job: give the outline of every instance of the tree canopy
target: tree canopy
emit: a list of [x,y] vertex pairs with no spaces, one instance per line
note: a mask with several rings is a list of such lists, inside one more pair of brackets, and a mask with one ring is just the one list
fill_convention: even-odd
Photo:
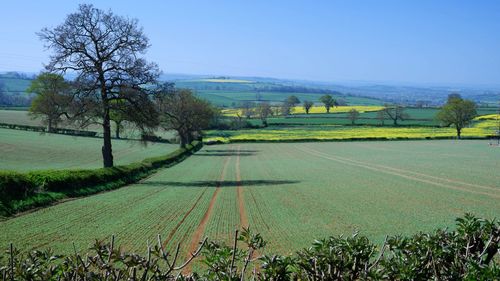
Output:
[[180,138],[180,144],[182,148],[197,138],[201,138],[202,130],[208,128],[216,112],[209,102],[194,95],[192,91],[188,89],[171,89],[167,90],[163,89],[157,96],[157,102],[160,114],[160,121],[161,127],[167,130],[175,130]]
[[307,114],[309,114],[310,109],[313,107],[314,103],[312,101],[304,100],[303,102],[303,106],[306,113]]
[[[47,48],[53,51],[50,61],[46,67],[48,71],[58,73],[74,72],[77,76],[75,82],[77,86],[76,99],[80,104],[80,108],[87,110],[87,114],[81,115],[100,123],[103,128],[103,144],[102,151],[104,168],[113,166],[113,159],[111,142],[110,117],[112,108],[120,106],[120,110],[124,112],[133,112],[127,109],[147,107],[148,100],[145,86],[156,83],[159,72],[157,65],[153,63],[148,63],[142,56],[149,46],[148,38],[144,34],[137,21],[95,8],[91,5],[84,4],[79,6],[78,11],[68,15],[64,23],[52,29],[45,28],[38,34],[41,40],[45,42]],[[141,118],[134,120],[141,129],[148,125],[140,122],[149,118]],[[123,102],[113,104],[117,99]],[[124,87],[133,91],[123,91]],[[89,124],[86,120],[80,124]]]
[[328,114],[330,112],[330,108],[336,106],[336,100],[330,95],[322,95],[324,96],[320,97],[320,100],[324,105]]
[[448,98],[447,102],[437,114],[437,119],[441,121],[444,126],[449,126],[453,125],[457,132],[457,136],[460,140],[462,129],[470,123],[477,114],[476,105],[473,101],[464,99],[459,95],[455,94],[451,94]]
[[53,132],[54,130],[62,120],[63,116],[69,117],[68,114],[72,97],[70,93],[70,84],[60,75],[49,73],[41,73],[37,78],[32,81],[30,86],[27,90],[27,92],[36,94],[36,97],[32,101],[30,109],[30,114],[36,118],[40,117],[48,127],[48,132]]

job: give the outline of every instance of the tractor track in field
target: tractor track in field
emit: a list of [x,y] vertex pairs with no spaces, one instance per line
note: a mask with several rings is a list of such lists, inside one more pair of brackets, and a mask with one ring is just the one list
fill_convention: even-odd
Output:
[[[210,201],[207,209],[201,220],[196,228],[195,232],[193,233],[191,241],[188,247],[188,254],[194,253],[198,247],[202,236],[205,231],[206,226],[211,215],[213,211],[217,198],[217,196],[220,190],[221,182],[224,180],[229,161],[231,157],[227,157],[224,162],[222,170],[214,192]],[[184,268],[183,273],[187,273],[191,272],[191,264],[189,264]]]
[[237,198],[239,209],[240,226],[243,227],[248,227],[248,219],[245,208],[243,190],[241,178],[240,163],[240,152],[241,146],[238,146],[237,151],[237,156],[235,164],[236,168],[237,193]]
[[[442,187],[454,190],[467,192],[475,194],[484,195],[497,198],[500,198],[500,195],[484,192],[471,190],[464,187],[459,187],[441,183],[435,180],[447,181],[447,179],[431,176],[425,174],[417,173],[401,169],[394,168],[380,165],[376,165],[343,157],[336,156],[332,155],[307,147],[302,147],[296,146],[298,149],[311,155],[345,164],[356,166],[371,170],[401,177],[408,179]],[[419,175],[423,177],[433,178],[434,180],[416,177],[411,175],[411,173]],[[495,188],[486,187],[490,189],[494,189]],[[456,181],[458,183],[462,182]]]
[[182,218],[175,227],[171,230],[169,234],[163,243],[163,248],[166,248],[167,244],[171,241],[172,238],[179,228],[184,222],[186,219],[196,207],[206,192],[208,188],[204,188],[204,189],[200,195],[196,200],[195,202],[191,207],[184,215]]

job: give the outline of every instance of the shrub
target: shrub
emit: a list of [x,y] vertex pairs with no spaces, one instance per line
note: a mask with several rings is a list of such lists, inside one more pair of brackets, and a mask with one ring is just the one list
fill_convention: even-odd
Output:
[[[174,252],[166,252],[162,245],[162,239],[158,235],[158,244],[154,247],[148,246],[146,257],[137,254],[121,252],[120,248],[114,245],[114,237],[109,244],[97,241],[89,253],[84,254],[56,255],[50,250],[22,253],[11,246],[0,259],[0,277],[4,280],[210,280],[244,280],[247,276],[254,280],[462,280],[500,280],[500,269],[498,263],[498,254],[500,239],[500,226],[498,222],[480,219],[468,214],[464,217],[457,219],[456,231],[438,230],[433,233],[420,233],[410,237],[387,237],[380,250],[365,237],[357,234],[347,237],[331,237],[314,242],[311,247],[301,250],[290,256],[271,254],[259,256],[255,253],[262,252],[266,243],[259,234],[255,234],[244,228],[241,234],[236,233],[235,242],[230,246],[213,241],[208,243],[206,238],[201,242],[198,250],[185,261],[179,261],[179,244]],[[187,275],[189,265],[199,254],[204,265],[201,270]]]

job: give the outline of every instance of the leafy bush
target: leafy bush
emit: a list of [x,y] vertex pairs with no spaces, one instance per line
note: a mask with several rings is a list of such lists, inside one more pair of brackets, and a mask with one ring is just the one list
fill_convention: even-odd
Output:
[[[0,201],[2,204],[0,207],[0,216],[5,216],[17,212],[26,210],[31,208],[43,206],[53,202],[62,195],[71,197],[91,194],[105,190],[114,189],[124,185],[132,183],[142,178],[150,173],[155,169],[173,164],[182,160],[194,151],[199,150],[202,146],[202,142],[192,142],[194,143],[186,148],[181,148],[167,155],[158,157],[148,158],[141,162],[109,168],[105,168],[85,170],[58,170],[36,171],[27,173],[23,173],[0,171]],[[43,196],[48,193],[52,193],[52,196]],[[53,193],[60,193],[59,195]]]
[[[409,237],[387,237],[382,247],[378,248],[365,237],[356,233],[349,237],[331,237],[315,241],[311,247],[299,251],[292,256],[272,255],[258,255],[267,244],[262,237],[244,228],[240,235],[236,232],[234,244],[230,246],[213,241],[208,243],[206,238],[201,242],[199,248],[185,261],[179,261],[179,244],[173,252],[167,252],[162,246],[162,239],[158,235],[158,244],[154,247],[148,246],[146,257],[137,254],[121,252],[119,247],[115,247],[113,237],[109,244],[97,241],[87,254],[76,253],[69,255],[56,255],[50,250],[22,253],[11,246],[0,259],[0,279],[5,280],[243,280],[248,277],[254,280],[426,280],[500,280],[499,254],[500,234],[500,226],[498,222],[480,219],[468,214],[458,219],[455,231],[439,230],[432,233],[419,233]],[[204,266],[201,271],[190,273],[189,264],[199,256]]]

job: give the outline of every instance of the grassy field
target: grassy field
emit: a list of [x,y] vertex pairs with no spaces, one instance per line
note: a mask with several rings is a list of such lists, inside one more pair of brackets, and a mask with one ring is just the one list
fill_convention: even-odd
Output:
[[194,248],[199,240],[206,235],[214,239],[229,241],[235,228],[248,224],[270,242],[266,250],[287,253],[310,244],[314,239],[334,234],[349,234],[357,230],[381,243],[385,234],[408,234],[453,225],[455,217],[470,211],[481,217],[492,218],[500,214],[500,175],[498,169],[500,162],[500,149],[488,146],[486,141],[435,141],[319,143],[243,144],[208,146],[185,161],[171,168],[162,170],[141,183],[128,186],[118,190],[64,203],[0,222],[0,248],[6,248],[11,241],[20,249],[51,247],[64,252],[73,251],[72,241],[79,251],[89,246],[94,239],[108,239],[113,233],[125,250],[145,251],[146,240],[156,241],[156,235],[161,233],[164,245],[171,249],[179,241],[184,253]]
[[[102,167],[102,156],[101,152],[102,140],[98,138],[78,137],[54,134],[41,134],[37,132],[31,132],[18,130],[0,129],[0,153],[1,157],[0,166],[0,170],[11,170],[22,171],[46,169],[64,169],[87,168],[97,168]],[[154,144],[150,143],[146,146],[137,141],[113,140],[113,148],[114,160],[117,165],[130,163],[143,160],[148,157],[164,155],[177,149],[178,145],[170,144]]]

